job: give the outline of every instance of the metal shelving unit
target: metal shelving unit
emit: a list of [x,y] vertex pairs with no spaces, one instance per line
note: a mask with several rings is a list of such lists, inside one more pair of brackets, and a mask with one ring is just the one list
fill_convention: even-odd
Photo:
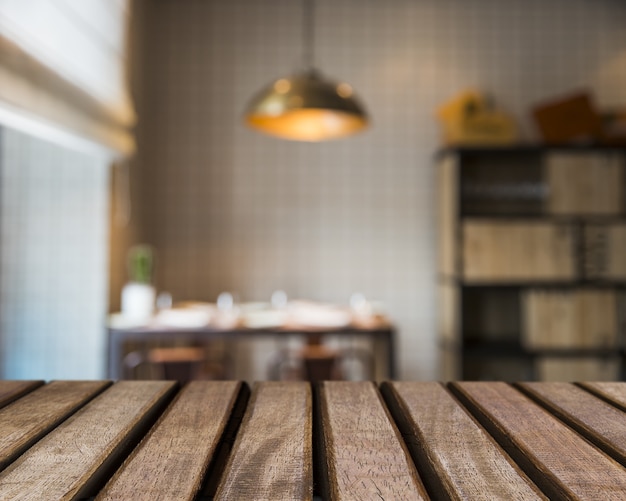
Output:
[[443,379],[487,379],[514,380],[573,379],[624,379],[626,305],[626,147],[579,146],[565,147],[521,146],[512,148],[447,148],[436,155],[439,201],[439,338]]

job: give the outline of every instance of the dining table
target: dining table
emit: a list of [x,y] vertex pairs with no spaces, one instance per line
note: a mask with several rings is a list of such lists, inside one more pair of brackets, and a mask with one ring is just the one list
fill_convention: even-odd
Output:
[[626,500],[626,382],[546,382],[458,381],[446,382],[388,381],[256,382],[251,384],[241,381],[115,381],[109,380],[59,381],[0,381],[0,500],[72,500],[353,500],[518,500],[535,499]]
[[336,326],[284,325],[268,327],[224,326],[206,325],[194,327],[182,327],[153,324],[134,326],[107,326],[107,377],[115,380],[125,378],[129,378],[124,363],[126,348],[129,344],[142,347],[140,350],[148,350],[151,345],[157,343],[175,343],[193,346],[206,344],[216,341],[236,342],[243,341],[253,342],[265,339],[270,339],[280,342],[296,339],[302,339],[308,344],[322,344],[325,338],[332,337],[346,341],[355,340],[366,340],[372,344],[371,369],[372,377],[383,377],[393,379],[397,377],[396,346],[396,329],[391,323],[384,322],[371,325],[348,324]]

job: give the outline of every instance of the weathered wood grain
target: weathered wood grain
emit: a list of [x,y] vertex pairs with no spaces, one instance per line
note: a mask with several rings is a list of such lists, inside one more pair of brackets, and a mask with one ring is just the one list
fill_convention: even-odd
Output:
[[238,397],[242,384],[238,382],[218,382],[196,381],[187,384],[159,421],[98,496],[96,500],[192,500],[198,493],[205,475]]
[[601,400],[579,387],[569,383],[532,383],[519,383],[519,387],[529,394],[561,419],[621,463],[626,466],[626,413]]
[[522,343],[527,349],[576,348],[614,348],[618,338],[617,308],[617,294],[612,290],[594,290],[576,289],[553,291],[555,290],[530,289],[522,294],[522,304],[525,327],[522,332]]
[[419,467],[431,498],[438,500],[483,500],[506,499],[527,500],[546,499],[538,489],[485,431],[468,414],[441,384],[433,382],[396,382],[383,384],[381,389]]
[[121,462],[120,454],[126,454],[126,447],[134,442],[136,435],[144,433],[163,406],[177,384],[172,382],[148,382],[124,381],[116,384],[94,399],[34,445],[0,474],[0,499],[23,500],[40,500],[45,499],[64,500],[84,498],[94,494],[93,490],[99,488],[110,468]]
[[582,387],[601,397],[625,411],[626,411],[626,385],[622,382],[586,382],[582,383],[577,383]]
[[44,381],[0,381],[0,408],[5,406],[29,392],[44,384]]
[[322,481],[325,499],[380,500],[408,500],[429,499],[399,432],[383,404],[380,396],[372,382],[324,382],[319,387],[319,400],[324,453],[321,459],[321,470],[328,474]]
[[459,382],[450,384],[459,397],[472,411],[480,421],[531,478],[551,499],[622,500],[626,498],[626,470],[617,462],[599,450],[551,414],[514,388],[504,383]]
[[302,382],[264,382],[255,384],[250,401],[225,471],[224,476],[215,496],[215,500],[306,500],[312,498],[313,486],[312,453],[312,398],[310,384]]
[[547,214],[570,215],[574,214],[595,215],[604,214],[611,215],[620,214],[623,210],[624,162],[622,154],[606,154],[599,155],[593,152],[557,153],[553,152],[545,156],[544,173],[546,182],[549,188],[545,207]]
[[80,382],[56,381],[39,388],[0,410],[0,471],[32,444],[59,423],[108,386],[109,382],[86,381]]
[[576,272],[576,264],[572,250],[576,236],[574,224],[563,224],[536,220],[502,221],[473,219],[467,218],[463,224],[463,277],[467,282],[494,281],[571,280]]

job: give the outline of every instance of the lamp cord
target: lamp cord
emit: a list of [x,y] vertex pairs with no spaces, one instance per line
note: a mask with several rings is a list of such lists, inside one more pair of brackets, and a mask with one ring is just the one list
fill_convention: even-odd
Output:
[[314,43],[314,4],[313,0],[303,0],[303,59],[306,70],[314,70],[314,53],[313,49]]

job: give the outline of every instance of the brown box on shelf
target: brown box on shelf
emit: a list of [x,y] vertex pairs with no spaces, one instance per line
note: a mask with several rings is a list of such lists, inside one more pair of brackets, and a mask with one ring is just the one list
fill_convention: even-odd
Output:
[[522,344],[527,349],[579,349],[612,348],[616,346],[618,334],[617,315],[617,297],[615,292],[608,290],[585,290],[549,291],[536,289],[523,292],[522,309],[523,326],[522,333]]
[[594,143],[599,141],[602,134],[602,119],[593,106],[590,94],[586,92],[581,92],[548,101],[537,106],[531,111],[540,132],[542,140],[546,143],[551,144],[580,143]]
[[576,232],[574,227],[568,224],[555,224],[551,222],[525,221],[494,221],[470,220],[463,223],[463,278],[469,282],[491,281],[495,282],[545,280],[573,280],[576,274],[576,265],[574,253],[576,241]]

